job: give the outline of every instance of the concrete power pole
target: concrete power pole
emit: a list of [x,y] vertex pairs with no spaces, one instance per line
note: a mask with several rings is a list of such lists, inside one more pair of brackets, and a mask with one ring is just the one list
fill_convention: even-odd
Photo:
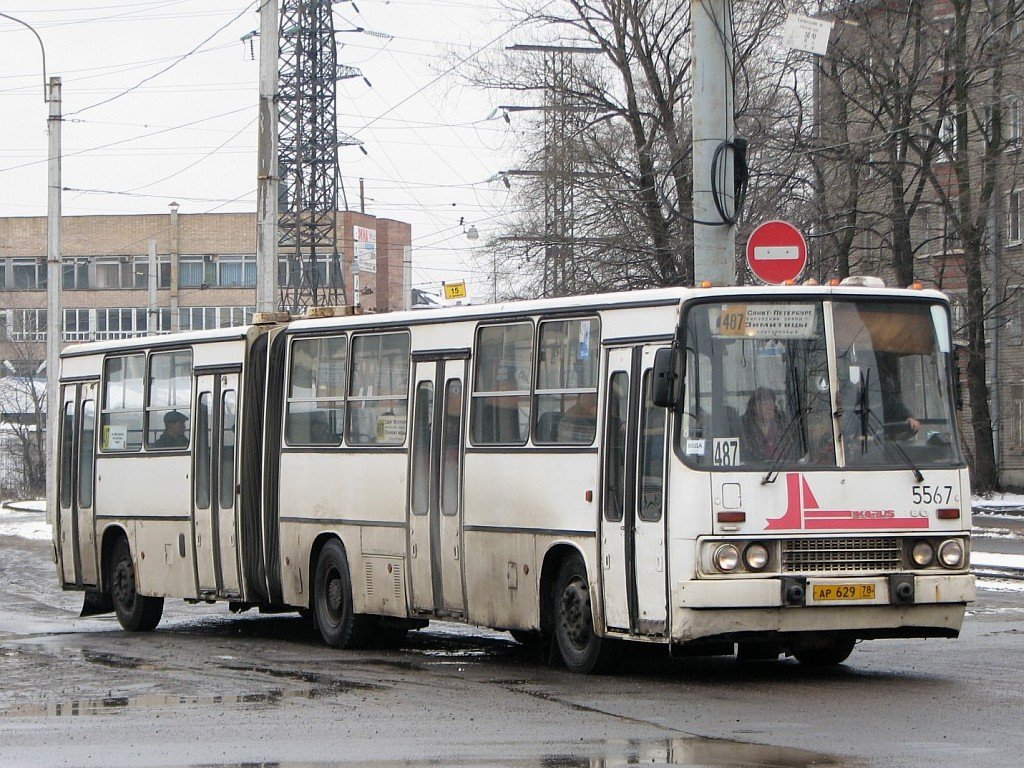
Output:
[[278,219],[279,213],[278,130],[278,118],[279,0],[265,0],[260,11],[259,114],[258,133],[257,252],[256,312],[274,312],[278,307]]
[[722,146],[734,138],[733,50],[731,0],[691,0],[691,20],[693,47],[693,168],[694,260],[694,282],[709,280],[718,285],[735,285],[735,226],[723,217],[722,210],[731,217],[735,217],[734,173],[733,151]]
[[60,417],[59,362],[62,334],[61,205],[62,184],[61,167],[61,77],[51,77],[48,82],[47,100],[49,108],[47,124],[48,136],[47,267],[47,341],[46,345],[47,401],[46,467],[47,517],[52,522],[56,520],[57,500],[57,477],[56,462]]

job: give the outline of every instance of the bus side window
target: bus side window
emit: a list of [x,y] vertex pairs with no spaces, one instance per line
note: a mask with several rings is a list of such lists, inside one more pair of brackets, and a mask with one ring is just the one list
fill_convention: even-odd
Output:
[[191,414],[192,352],[187,350],[162,353],[153,353],[150,358],[146,416],[147,426],[146,449],[184,449],[189,447],[189,421]]
[[234,473],[236,444],[236,394],[234,390],[226,390],[222,396],[219,454],[219,464],[218,475],[220,489],[219,493],[220,505],[221,509],[231,509],[234,505],[234,499],[235,477]]
[[101,452],[136,451],[142,448],[145,368],[145,354],[136,354],[109,358],[105,361],[103,384],[104,389],[100,446]]
[[60,485],[60,507],[68,508],[72,505],[73,473],[73,450],[75,439],[74,427],[75,421],[75,401],[65,402],[62,423],[60,459],[61,464]]
[[644,376],[643,389],[643,410],[641,415],[640,442],[641,455],[638,460],[640,483],[638,513],[641,520],[655,522],[661,519],[662,512],[665,434],[667,409],[655,406],[652,399],[652,371],[647,371]]
[[472,398],[471,427],[473,443],[478,445],[495,444],[524,445],[529,431],[530,394],[533,360],[533,326],[529,321],[509,324],[480,327],[478,331],[476,345],[476,360]]
[[348,402],[348,444],[353,445],[402,445],[405,441],[408,416],[408,394],[410,359],[410,335],[406,332],[357,335],[352,340],[352,369]]
[[597,428],[597,393],[598,357],[593,351],[600,348],[600,326],[597,318],[583,318],[574,320],[546,321],[541,323],[535,406],[534,443],[549,443],[590,445],[595,439]]
[[81,508],[91,508],[93,501],[93,478],[95,446],[95,425],[96,409],[94,400],[85,400],[82,404],[82,418],[79,445],[79,460],[78,503]]
[[199,396],[197,403],[196,427],[195,466],[195,506],[199,509],[208,509],[210,504],[210,496],[211,468],[212,422],[210,417],[212,393],[203,391]]
[[606,520],[613,522],[622,521],[624,505],[627,430],[628,374],[623,371],[616,371],[611,375],[608,399],[605,441],[606,446],[605,481],[606,492],[604,503],[604,512]]
[[344,430],[348,351],[346,336],[318,338],[296,339],[292,342],[285,433],[286,444],[340,446]]

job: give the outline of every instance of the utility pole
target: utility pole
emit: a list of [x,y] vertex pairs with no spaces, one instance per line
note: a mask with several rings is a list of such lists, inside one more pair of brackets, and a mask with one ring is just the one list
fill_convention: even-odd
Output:
[[735,216],[734,172],[733,153],[730,143],[734,137],[733,50],[731,7],[729,0],[691,0],[691,19],[693,50],[693,172],[694,262],[695,282],[708,280],[718,285],[735,284],[735,225],[726,218]]
[[61,124],[62,120],[61,77],[50,77],[48,83],[47,101],[49,106],[47,125],[48,137],[47,259],[47,342],[46,346],[47,394],[47,426],[46,479],[48,520],[56,521],[57,499],[56,457],[58,448],[58,427],[60,419],[59,358],[62,336],[62,315],[61,210],[62,179],[61,174]]
[[278,130],[278,107],[277,103],[278,85],[279,29],[279,0],[265,0],[260,10],[259,117],[258,123],[257,270],[256,312],[273,312],[278,307],[278,217],[279,213]]

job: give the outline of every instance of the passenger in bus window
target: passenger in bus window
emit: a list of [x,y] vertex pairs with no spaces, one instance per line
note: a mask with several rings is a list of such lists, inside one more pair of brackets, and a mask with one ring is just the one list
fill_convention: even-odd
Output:
[[153,444],[153,448],[184,448],[188,446],[188,437],[185,430],[187,419],[185,415],[176,410],[172,410],[164,414],[164,431]]
[[780,444],[784,436],[784,424],[777,408],[775,393],[769,388],[759,386],[749,398],[746,410],[741,421],[743,441],[742,454],[744,461],[772,461],[781,449]]
[[592,442],[596,433],[597,399],[596,394],[588,393],[578,395],[575,403],[567,409],[558,423],[558,443],[588,444]]

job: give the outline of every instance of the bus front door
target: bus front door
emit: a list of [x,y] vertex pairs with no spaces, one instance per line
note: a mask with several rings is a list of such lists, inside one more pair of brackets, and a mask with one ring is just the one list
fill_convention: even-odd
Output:
[[601,550],[604,613],[607,630],[653,636],[664,636],[667,631],[667,591],[664,500],[665,457],[667,412],[651,403],[652,369],[656,346],[609,349],[607,372],[607,395],[605,399],[601,531]]
[[57,528],[60,545],[62,575],[65,582],[81,586],[93,586],[98,584],[98,568],[95,535],[94,485],[95,469],[97,383],[89,382],[81,384],[67,385],[63,388],[60,433],[60,455]]
[[415,367],[412,445],[409,467],[409,558],[411,578],[411,604],[414,612],[456,616],[462,615],[465,607],[462,538],[462,475],[465,357],[418,360]]
[[196,381],[195,431],[193,457],[193,514],[197,593],[202,597],[234,597],[240,595],[237,550],[237,409],[238,373],[199,374]]

